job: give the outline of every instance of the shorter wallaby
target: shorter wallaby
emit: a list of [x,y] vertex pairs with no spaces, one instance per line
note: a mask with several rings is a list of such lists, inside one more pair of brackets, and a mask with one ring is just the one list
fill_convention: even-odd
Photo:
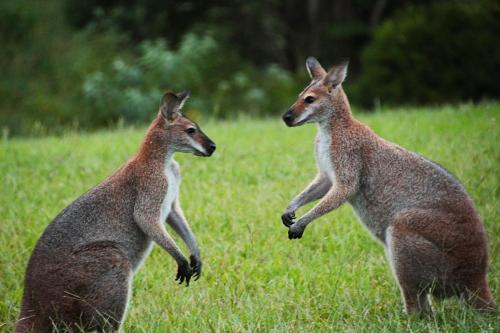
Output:
[[[301,238],[307,225],[315,219],[337,208],[345,202],[349,202],[360,219],[374,237],[384,245],[390,266],[401,290],[407,312],[420,314],[431,312],[428,296],[432,295],[441,298],[457,295],[462,296],[476,309],[496,309],[487,281],[487,242],[484,228],[472,201],[459,181],[441,166],[419,155],[378,137],[373,131],[352,117],[348,100],[341,86],[347,74],[347,63],[341,64],[326,72],[316,59],[309,57],[305,63],[312,81],[299,95],[298,99],[282,117],[287,126],[291,127],[313,122],[318,124],[316,143],[317,176],[303,192],[293,199],[282,216],[282,222],[288,229],[289,239]],[[295,211],[305,204],[320,199],[319,203],[295,222]]]
[[[20,315],[15,332],[48,332],[59,329],[66,331],[117,331],[123,321],[130,296],[133,275],[150,252],[153,242],[157,243],[175,259],[178,265],[176,281],[188,285],[191,277],[199,278],[202,264],[197,243],[180,207],[178,196],[180,181],[179,167],[173,157],[176,152],[186,152],[201,156],[211,156],[217,146],[200,129],[197,124],[181,114],[180,110],[189,95],[186,91],[176,94],[168,92],[162,97],[159,113],[148,129],[138,153],[112,175],[76,200],[61,212],[47,228],[37,243],[29,261],[25,278],[25,287]],[[165,228],[165,221],[176,231],[187,245],[191,253],[189,263]]]

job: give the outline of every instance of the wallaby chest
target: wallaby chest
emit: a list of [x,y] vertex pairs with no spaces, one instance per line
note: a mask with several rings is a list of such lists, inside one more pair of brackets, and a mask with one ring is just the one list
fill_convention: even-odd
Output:
[[177,197],[179,192],[180,182],[180,176],[177,163],[173,160],[165,162],[164,172],[167,182],[167,190],[164,197],[161,208],[161,220],[163,223],[170,213],[171,208],[174,201]]
[[334,166],[332,162],[331,149],[331,144],[332,140],[330,131],[322,125],[319,125],[316,140],[316,148],[315,150],[316,154],[316,158],[318,169],[326,174],[334,185],[336,180],[335,170]]

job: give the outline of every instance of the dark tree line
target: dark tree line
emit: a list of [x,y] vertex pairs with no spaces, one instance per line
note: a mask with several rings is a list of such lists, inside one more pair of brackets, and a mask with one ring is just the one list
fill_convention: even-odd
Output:
[[307,79],[303,61],[308,55],[315,55],[326,67],[346,58],[350,60],[349,75],[345,86],[352,104],[369,111],[376,105],[433,104],[500,99],[500,91],[497,78],[500,73],[500,2],[496,0],[303,0],[192,0],[184,1],[162,0],[44,0],[0,1],[0,129],[15,134],[42,134],[62,130],[70,126],[78,128],[99,128],[122,122],[140,122],[149,118],[146,112],[154,112],[156,101],[163,89],[190,89],[194,92],[190,104],[193,114],[208,114],[213,117],[231,117],[238,114],[257,116],[282,113]]
[[419,0],[402,0],[398,1],[382,0],[291,0],[287,1],[271,0],[250,1],[242,0],[222,0],[206,1],[202,0],[178,1],[144,0],[140,2],[129,0],[92,0],[88,1],[66,0],[65,12],[68,20],[73,26],[80,28],[90,25],[96,25],[102,28],[113,28],[125,33],[134,41],[156,38],[164,38],[175,46],[186,32],[210,33],[235,49],[241,57],[259,65],[276,63],[287,69],[297,69],[308,55],[314,55],[332,62],[347,58],[358,65],[361,51],[370,40],[373,28],[396,11],[407,6],[426,4],[433,1]]

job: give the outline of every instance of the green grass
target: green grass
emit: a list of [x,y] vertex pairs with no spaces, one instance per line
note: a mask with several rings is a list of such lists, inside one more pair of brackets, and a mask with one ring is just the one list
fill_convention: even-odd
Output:
[[[201,126],[219,145],[214,157],[206,158],[177,154],[183,174],[180,200],[199,242],[204,260],[203,277],[188,288],[174,283],[176,265],[171,258],[157,246],[133,280],[133,295],[125,325],[125,332],[206,331],[231,332],[479,332],[500,332],[499,317],[477,313],[455,300],[435,303],[437,313],[432,319],[422,320],[409,318],[405,315],[397,286],[389,271],[382,247],[374,241],[356,219],[350,207],[346,205],[311,224],[300,241],[289,241],[279,218],[290,199],[305,187],[315,174],[313,147],[315,125],[289,129],[277,118],[266,120],[240,120],[232,122],[201,122]],[[145,130],[123,129],[84,135],[69,134],[61,138],[19,139],[0,142],[0,328],[10,333],[19,310],[25,266],[35,242],[51,219],[74,199],[118,168],[138,147]],[[473,198],[485,222],[490,242],[490,281],[496,300],[500,302],[500,220],[499,190],[500,138],[497,123],[500,113],[500,104],[483,104],[478,106],[446,107],[439,109],[415,109],[398,112],[385,111],[360,117],[380,135],[442,164],[461,180]]]

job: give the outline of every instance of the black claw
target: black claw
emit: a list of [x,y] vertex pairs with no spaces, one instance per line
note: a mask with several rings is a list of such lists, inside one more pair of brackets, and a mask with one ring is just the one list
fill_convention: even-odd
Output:
[[198,280],[201,274],[202,268],[202,264],[201,259],[193,255],[191,255],[190,258],[190,264],[192,275],[194,281]]
[[293,213],[285,213],[281,216],[282,222],[284,226],[289,228],[290,226],[294,224],[295,214],[295,213],[291,212]]
[[177,281],[181,285],[185,281],[186,281],[186,285],[189,285],[189,282],[193,272],[188,262],[186,261],[184,262],[179,263],[177,274],[175,281]]
[[300,239],[302,237],[303,233],[303,231],[298,231],[300,232],[295,231],[291,231],[290,228],[288,232],[288,237],[290,240],[293,239]]

